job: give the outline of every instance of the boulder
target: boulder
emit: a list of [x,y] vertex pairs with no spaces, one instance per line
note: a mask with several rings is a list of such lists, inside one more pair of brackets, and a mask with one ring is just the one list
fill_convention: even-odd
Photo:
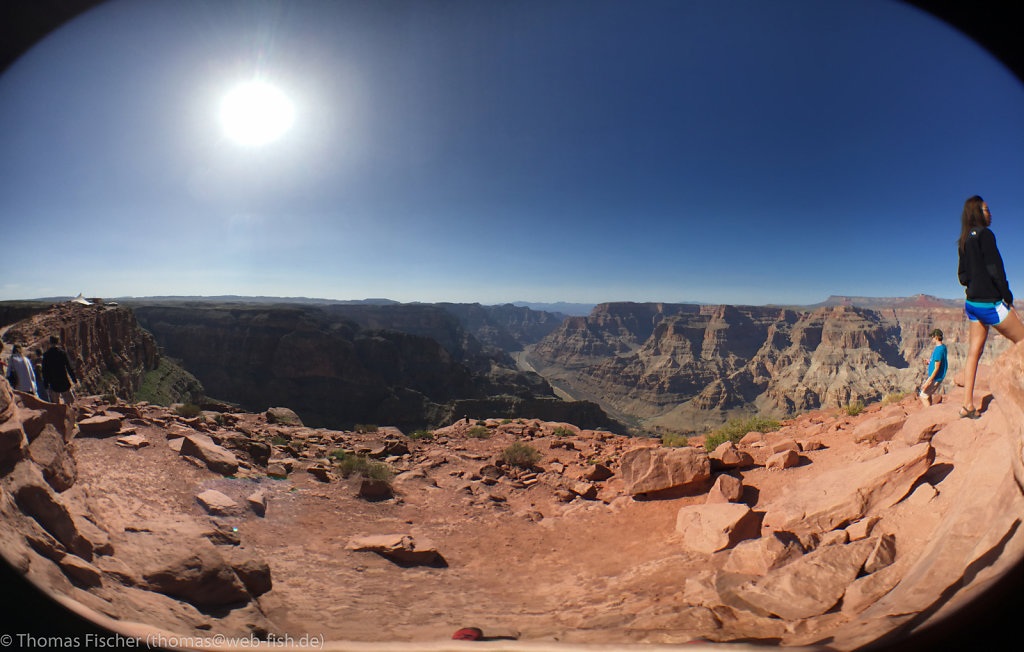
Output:
[[346,545],[346,549],[358,552],[373,552],[402,565],[410,565],[441,566],[446,565],[442,556],[436,549],[425,542],[417,545],[413,537],[407,534],[385,534],[355,537]]
[[753,466],[754,462],[753,458],[750,454],[738,449],[732,441],[725,441],[709,454],[709,458],[712,470],[738,468],[744,468]]
[[142,568],[140,585],[151,590],[188,602],[201,609],[207,609],[248,602],[251,597],[241,580],[212,543],[207,538],[184,536],[179,533],[162,532],[144,533],[138,532],[129,537],[129,546],[135,560]]
[[777,441],[771,445],[771,453],[776,454],[788,451],[792,451],[799,453],[801,449],[799,444],[794,438],[788,438]]
[[28,441],[19,422],[12,418],[0,424],[0,469],[12,466],[24,458],[27,453]]
[[78,422],[79,435],[85,437],[105,437],[113,435],[120,431],[122,424],[122,418],[118,416],[108,415],[101,415],[87,418]]
[[257,597],[271,590],[273,585],[269,566],[266,561],[252,551],[242,547],[235,547],[223,553],[228,564],[236,574],[250,594]]
[[940,409],[925,409],[908,416],[901,429],[894,438],[910,446],[923,442],[930,442],[933,436],[948,423],[957,418],[954,410]]
[[770,456],[765,465],[767,469],[774,470],[780,470],[793,467],[799,464],[800,458],[799,454],[793,449],[785,449]]
[[798,620],[821,615],[833,608],[842,597],[848,585],[856,579],[866,559],[876,544],[871,539],[847,544],[821,547],[800,557],[781,567],[770,571],[762,578],[748,582],[734,589],[737,596],[757,609],[787,620]]
[[854,429],[852,435],[853,441],[857,443],[875,443],[892,440],[902,427],[907,415],[901,412],[890,416],[873,418],[863,422]]
[[264,490],[257,490],[245,498],[247,503],[254,513],[261,517],[265,516],[267,504],[266,496]]
[[207,513],[218,516],[223,516],[238,515],[241,510],[240,506],[232,499],[223,493],[213,489],[209,489],[197,495],[196,499]]
[[854,541],[867,538],[876,524],[882,519],[878,516],[870,516],[858,520],[851,524],[845,529],[849,536],[849,541]]
[[72,554],[66,554],[56,561],[63,573],[76,584],[87,587],[98,587],[102,585],[102,571],[92,564]]
[[929,468],[934,458],[934,451],[927,442],[916,446],[888,453],[863,462],[836,469],[830,474],[793,483],[780,498],[766,507],[765,526],[797,533],[828,531],[862,517],[872,508],[887,508],[901,500],[915,483]]
[[896,557],[895,535],[890,534],[886,534],[879,537],[874,538],[875,544],[864,563],[863,571],[868,574],[873,573],[892,564]]
[[288,408],[282,407],[272,407],[267,410],[265,414],[268,422],[272,423],[297,426],[303,426],[302,421],[294,411]]
[[369,500],[383,500],[393,497],[393,490],[391,485],[388,481],[362,478],[360,484],[357,496]]
[[710,462],[706,453],[693,447],[671,448],[653,448],[647,447],[628,450],[620,457],[621,473],[625,486],[626,492],[632,495],[704,485],[710,477]]
[[180,454],[201,459],[211,471],[225,475],[233,475],[238,469],[238,459],[232,452],[218,445],[208,436],[196,433],[183,438]]
[[705,503],[741,502],[743,493],[743,486],[741,480],[733,476],[726,474],[722,474],[717,477],[714,484],[708,493]]
[[578,481],[573,483],[568,487],[571,491],[585,500],[596,500],[598,496],[598,487],[595,485],[585,481]]
[[60,496],[56,494],[44,478],[40,470],[30,461],[21,461],[7,477],[7,487],[21,512],[34,519],[69,551],[88,561],[92,560],[93,551],[91,545],[81,534],[71,512]]
[[62,492],[70,488],[75,482],[77,475],[77,469],[74,457],[69,452],[63,436],[57,430],[54,426],[48,423],[28,447],[29,457],[39,466],[46,481],[58,492]]
[[592,465],[583,472],[582,479],[594,482],[598,482],[606,480],[614,475],[612,471],[606,466],[603,464],[597,463]]
[[799,540],[792,533],[772,531],[759,538],[739,542],[733,549],[729,551],[727,559],[722,569],[730,572],[763,575],[776,568],[780,567],[804,554],[804,549]]
[[676,522],[676,530],[681,536],[682,546],[689,550],[709,554],[726,549],[745,539],[756,538],[760,533],[760,520],[746,505],[731,503],[713,503],[711,504],[685,506],[678,511]]

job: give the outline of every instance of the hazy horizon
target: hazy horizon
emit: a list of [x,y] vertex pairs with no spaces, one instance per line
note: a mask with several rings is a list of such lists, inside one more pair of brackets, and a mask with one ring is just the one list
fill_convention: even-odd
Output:
[[109,0],[54,31],[0,75],[0,213],[8,243],[0,299],[82,292],[94,296],[198,295],[384,297],[403,302],[461,302],[602,303],[615,296],[638,302],[809,305],[833,295],[959,297],[955,243],[963,201],[977,192],[988,201],[1011,288],[1024,276],[1024,120],[1024,85],[980,46],[923,10],[898,2],[823,3],[814,1],[528,0],[512,3],[412,0],[195,2]]

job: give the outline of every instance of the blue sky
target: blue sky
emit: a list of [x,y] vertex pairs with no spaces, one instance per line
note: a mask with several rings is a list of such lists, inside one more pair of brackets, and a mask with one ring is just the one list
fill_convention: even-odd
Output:
[[[963,201],[976,192],[987,199],[1012,288],[1024,293],[1024,86],[982,48],[936,18],[901,2],[575,0],[306,2],[113,0],[79,17],[41,41],[0,77],[0,216],[6,241],[0,299],[69,295],[237,294],[415,301],[696,301],[712,303],[814,303],[831,295],[960,297],[955,246]],[[264,146],[242,146],[227,139],[217,113],[228,89],[255,76],[273,84],[293,102],[294,122],[280,138]]]

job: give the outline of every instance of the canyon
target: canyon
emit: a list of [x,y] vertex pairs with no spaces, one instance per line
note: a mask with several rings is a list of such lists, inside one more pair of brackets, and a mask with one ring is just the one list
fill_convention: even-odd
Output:
[[[611,303],[598,305],[587,317],[567,317],[559,328],[525,349],[525,360],[557,388],[571,396],[595,401],[613,416],[645,431],[701,432],[733,417],[757,413],[785,417],[805,410],[879,400],[887,394],[913,391],[921,383],[933,345],[928,334],[935,328],[943,330],[949,353],[950,377],[962,368],[966,353],[967,329],[962,310],[932,297],[917,296],[904,299],[850,300],[835,299],[816,309],[760,306],[720,306],[654,303]],[[998,355],[1009,344],[1000,337],[990,337],[982,360]]]

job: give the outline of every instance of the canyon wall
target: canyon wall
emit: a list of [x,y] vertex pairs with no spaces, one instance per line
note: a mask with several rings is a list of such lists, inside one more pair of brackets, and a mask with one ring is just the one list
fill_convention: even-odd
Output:
[[[183,366],[197,376],[209,395],[259,411],[278,404],[294,409],[308,426],[347,427],[362,423],[389,424],[405,429],[441,424],[463,416],[476,417],[479,410],[514,412],[528,406],[540,413],[557,412],[551,387],[538,374],[518,371],[506,352],[481,343],[448,311],[430,304],[376,305],[263,305],[236,303],[216,305],[209,302],[162,304],[134,303],[136,316],[167,353],[182,360]],[[597,406],[589,406],[590,427],[606,426],[609,420]]]
[[30,356],[37,350],[47,351],[50,335],[57,335],[79,381],[77,392],[87,394],[113,394],[128,399],[134,399],[150,374],[162,366],[165,375],[174,375],[175,386],[168,389],[171,397],[177,399],[202,390],[196,380],[167,360],[161,361],[156,340],[140,328],[132,311],[126,308],[109,305],[82,305],[70,301],[50,306],[8,326],[3,338],[7,344],[19,343]]
[[[567,317],[561,327],[527,350],[529,363],[554,384],[576,397],[595,401],[613,415],[645,426],[694,432],[723,422],[729,416],[754,412],[782,416],[813,408],[839,406],[858,400],[868,402],[898,391],[911,391],[923,380],[932,345],[928,334],[935,327],[944,330],[950,366],[946,387],[964,363],[968,331],[962,310],[913,301],[876,310],[848,305],[827,306],[813,311],[761,306],[711,306],[653,303],[611,303],[598,305],[588,317]],[[1007,342],[993,333],[982,361],[1006,349]]]

